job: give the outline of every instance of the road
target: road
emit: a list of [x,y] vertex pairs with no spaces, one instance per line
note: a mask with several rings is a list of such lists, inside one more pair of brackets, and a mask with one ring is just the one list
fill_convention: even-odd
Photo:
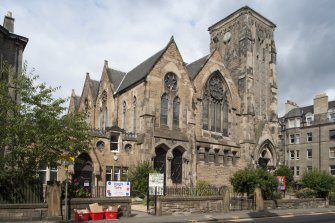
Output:
[[213,221],[213,219],[206,222],[211,222],[230,223],[234,223],[232,222],[239,223],[249,222],[254,223],[335,223],[335,213],[314,213],[316,214],[311,214],[295,216],[291,215],[273,217],[257,218],[240,219],[221,221]]

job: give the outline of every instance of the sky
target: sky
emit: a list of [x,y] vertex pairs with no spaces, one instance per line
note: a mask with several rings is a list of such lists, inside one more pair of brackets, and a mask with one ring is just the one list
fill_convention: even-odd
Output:
[[127,72],[164,47],[173,35],[185,62],[192,62],[209,53],[209,35],[207,28],[242,7],[247,5],[277,25],[274,33],[277,51],[278,113],[281,117],[285,112],[284,108],[286,100],[292,100],[302,107],[312,105],[314,96],[321,93],[327,93],[330,100],[335,100],[335,12],[335,1],[330,0],[178,0],[30,0],[0,0],[0,11],[1,21],[8,11],[12,11],[15,20],[14,33],[30,38],[23,55],[30,69],[35,69],[34,73],[40,76],[39,81],[44,82],[51,87],[62,87],[56,92],[55,97],[69,97],[73,88],[77,95],[81,95],[86,73],[90,73],[91,79],[100,80],[104,61],[107,60],[110,68]]

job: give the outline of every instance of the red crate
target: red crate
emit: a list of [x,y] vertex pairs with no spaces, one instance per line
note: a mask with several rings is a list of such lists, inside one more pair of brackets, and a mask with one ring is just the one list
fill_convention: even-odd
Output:
[[105,213],[105,219],[117,219],[118,212],[116,211],[112,211],[106,210]]
[[81,213],[75,212],[75,220],[78,221],[88,221],[89,219],[89,213],[83,213],[79,212]]
[[102,220],[104,217],[104,212],[90,212],[90,216],[91,220]]

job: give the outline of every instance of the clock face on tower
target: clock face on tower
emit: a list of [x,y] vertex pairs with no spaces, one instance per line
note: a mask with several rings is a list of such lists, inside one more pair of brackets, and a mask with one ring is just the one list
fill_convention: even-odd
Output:
[[231,38],[231,34],[229,31],[225,33],[223,38],[224,42],[225,43],[229,42]]

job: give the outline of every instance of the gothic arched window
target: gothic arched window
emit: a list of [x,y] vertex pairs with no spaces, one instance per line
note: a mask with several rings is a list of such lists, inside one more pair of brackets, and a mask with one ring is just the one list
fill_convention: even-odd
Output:
[[221,132],[224,136],[228,136],[228,103],[226,94],[227,90],[225,83],[220,73],[217,71],[212,74],[207,82],[204,90],[203,101],[202,103],[203,105],[202,117],[203,127],[204,130],[209,130],[213,132]]
[[159,147],[160,148],[156,148],[155,155],[156,155],[154,159],[154,169],[155,169],[161,173],[165,173],[166,167],[166,152],[163,148]]
[[173,128],[179,128],[179,121],[180,105],[180,100],[178,96],[176,96],[173,101]]
[[127,128],[126,127],[126,103],[127,102],[123,101],[123,129]]
[[100,118],[100,130],[104,130],[107,127],[108,123],[108,119],[107,102],[107,92],[104,90],[101,95],[101,101]]
[[136,130],[136,115],[137,111],[136,107],[137,105],[136,96],[134,96],[133,99],[133,131],[135,134]]
[[168,97],[166,93],[162,95],[161,100],[161,108],[160,121],[161,125],[163,125],[167,126],[168,122]]
[[173,183],[182,183],[182,153],[180,150],[176,149],[174,149],[173,154],[173,158],[171,161],[171,178]]

